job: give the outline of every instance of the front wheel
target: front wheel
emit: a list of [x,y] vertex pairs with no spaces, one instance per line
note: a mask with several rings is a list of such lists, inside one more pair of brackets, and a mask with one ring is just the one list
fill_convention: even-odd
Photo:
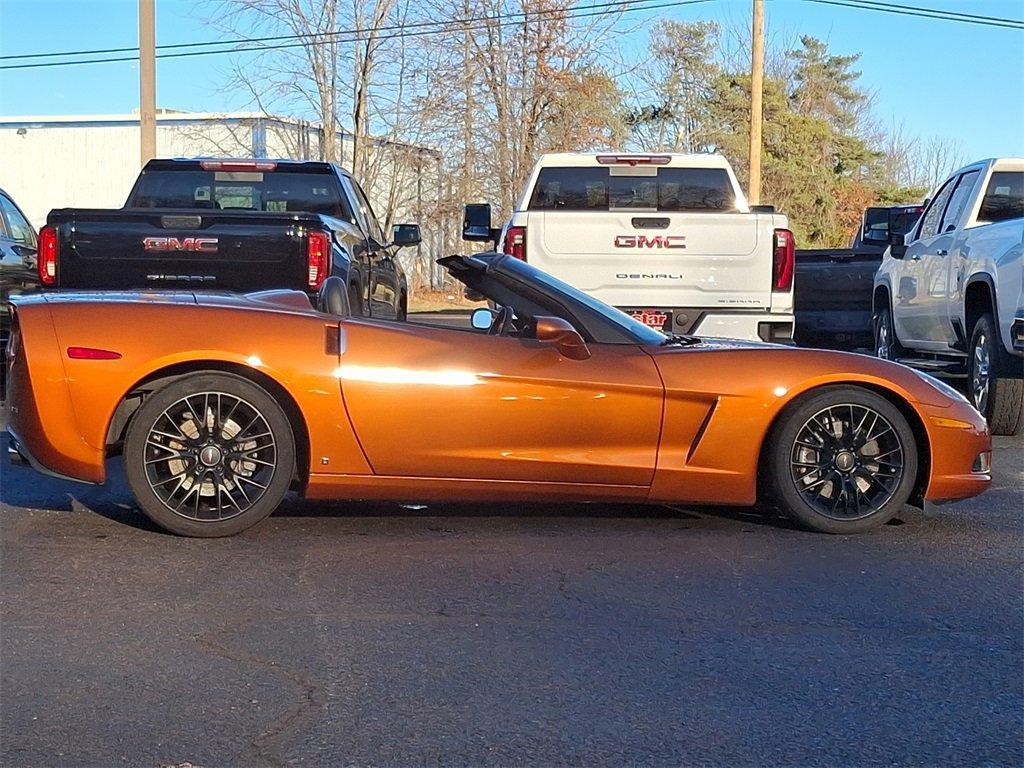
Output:
[[267,392],[245,378],[223,373],[198,373],[178,379],[148,397],[133,416],[125,441],[124,459],[126,479],[142,511],[159,526],[183,536],[216,537],[236,534],[268,517],[281,502],[292,480],[295,464],[295,446],[290,424],[280,406]]
[[[1020,359],[1015,360],[1005,353],[1000,345],[993,316],[986,312],[976,321],[972,335],[968,363],[969,398],[976,409],[986,418],[994,435],[1017,435],[1024,432],[1024,379],[1020,378]],[[1008,375],[1015,364],[1017,368],[1016,375]]]
[[882,396],[858,387],[829,387],[789,405],[772,432],[766,456],[769,487],[774,499],[785,512],[803,527],[814,531],[837,534],[859,533],[882,525],[904,506],[912,493],[918,470],[918,455],[913,433],[906,419],[896,407]]

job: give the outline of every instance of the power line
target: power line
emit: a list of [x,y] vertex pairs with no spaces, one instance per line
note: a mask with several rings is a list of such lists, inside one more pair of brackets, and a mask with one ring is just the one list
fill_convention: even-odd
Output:
[[[520,18],[524,20],[530,17],[619,8],[626,10],[645,10],[638,4],[650,2],[654,0],[617,0],[613,2],[606,2],[560,9],[553,9],[433,21],[426,21],[377,27],[373,32],[403,31],[412,29],[452,25],[462,29],[468,24],[499,22]],[[372,30],[340,29],[334,31],[210,41],[203,41],[158,45],[157,50],[174,50],[186,48],[200,48],[216,46],[252,44],[293,40],[316,39],[315,45],[338,41],[321,39],[342,36],[369,34]],[[138,47],[113,48],[54,52],[43,52],[0,56],[0,60],[50,58],[68,56],[86,56],[119,53],[138,53]],[[69,62],[52,62],[53,66],[82,63],[99,63],[136,60],[137,56],[97,59]],[[690,0],[676,4],[687,5],[711,0]],[[172,58],[169,54],[157,58]],[[235,51],[247,49],[230,48]]]
[[975,15],[930,8],[901,5],[870,0],[804,0],[807,2],[881,12],[899,15],[932,19],[994,27],[1024,30],[1024,21],[1013,19]]

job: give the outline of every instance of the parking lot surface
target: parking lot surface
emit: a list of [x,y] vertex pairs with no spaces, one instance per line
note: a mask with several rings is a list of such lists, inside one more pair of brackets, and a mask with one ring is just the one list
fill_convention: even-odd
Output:
[[159,533],[133,508],[115,460],[107,487],[95,488],[51,480],[4,462],[0,471],[2,620],[0,624],[0,765],[326,765],[359,764],[534,765],[865,765],[869,764],[1018,765],[1024,762],[1022,560],[1024,453],[1020,440],[997,439],[995,486],[986,496],[924,514],[910,510],[876,533],[851,538],[808,534],[760,512],[627,506],[309,504],[290,499],[276,515],[240,537],[194,541]]

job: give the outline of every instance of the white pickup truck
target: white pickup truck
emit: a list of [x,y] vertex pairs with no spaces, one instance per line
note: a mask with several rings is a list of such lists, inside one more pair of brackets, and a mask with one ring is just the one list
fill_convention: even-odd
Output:
[[490,208],[485,205],[468,205],[463,235],[466,240],[496,240],[497,247],[666,332],[789,343],[793,334],[793,276],[794,242],[786,218],[769,207],[749,207],[728,161],[718,155],[565,153],[544,155],[535,166],[510,221],[501,232],[490,229]]
[[994,434],[1019,434],[1024,432],[1024,158],[983,160],[958,170],[939,186],[915,227],[904,236],[893,236],[874,281],[873,307],[876,354],[937,374],[966,379],[968,395],[975,407],[986,416]]

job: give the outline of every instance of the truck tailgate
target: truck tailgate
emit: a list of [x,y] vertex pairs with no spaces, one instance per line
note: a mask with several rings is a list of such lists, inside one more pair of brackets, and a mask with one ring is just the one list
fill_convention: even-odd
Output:
[[881,262],[881,256],[877,254],[855,255],[849,250],[797,250],[795,258],[794,307],[796,311],[827,311],[871,310],[871,306],[874,276]]
[[114,211],[54,211],[56,222],[62,225],[57,285],[79,288],[142,288],[199,287],[224,290],[256,290],[275,287],[303,288],[306,268],[303,236],[309,223],[304,215],[253,212],[149,210],[126,209]]
[[[528,261],[614,306],[709,307],[765,308],[771,304],[772,256],[772,217],[746,213],[613,212],[531,212],[527,235]],[[529,247],[536,237],[538,248]]]

